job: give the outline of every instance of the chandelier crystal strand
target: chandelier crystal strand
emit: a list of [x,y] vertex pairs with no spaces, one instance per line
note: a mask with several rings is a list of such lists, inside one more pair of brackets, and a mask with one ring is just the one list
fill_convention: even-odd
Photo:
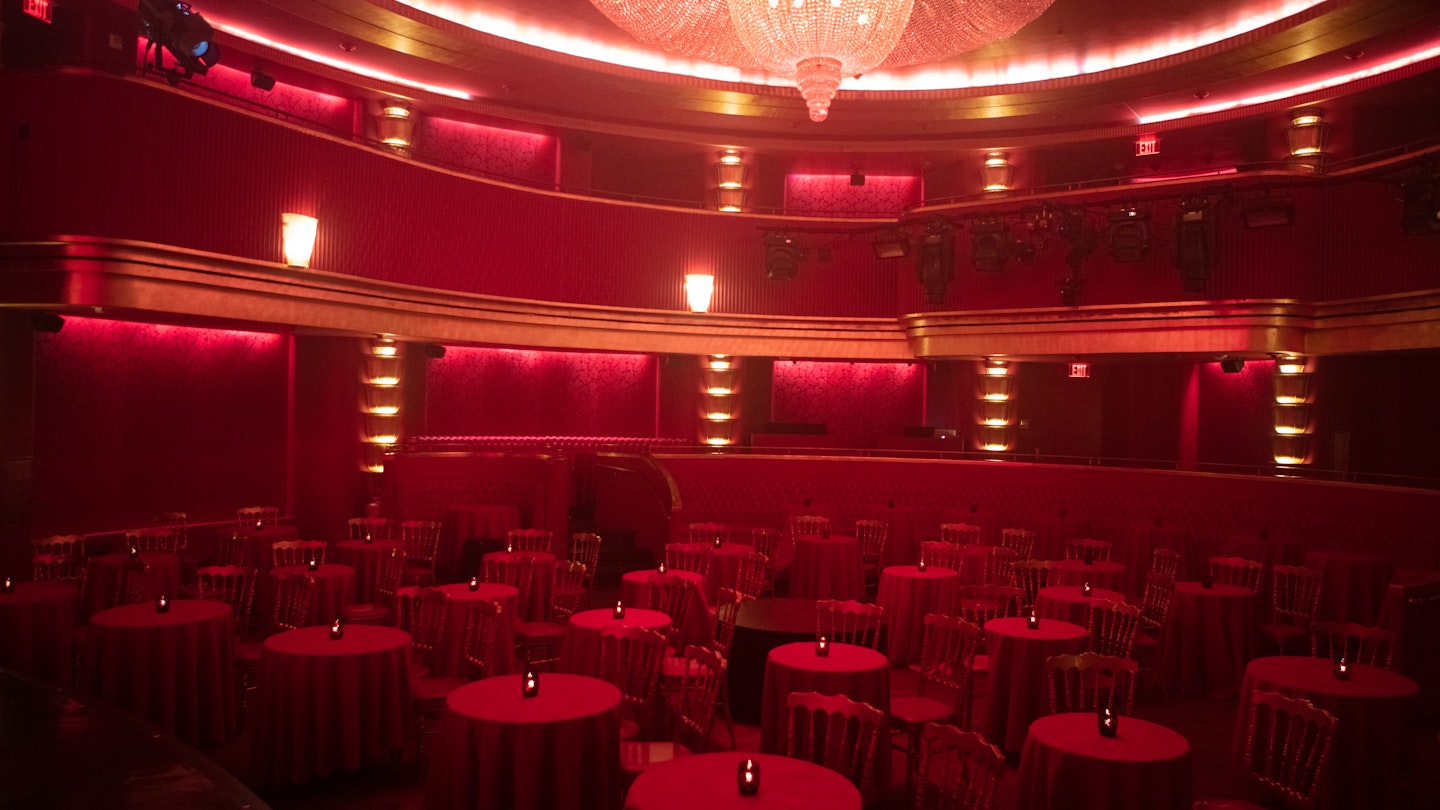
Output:
[[900,40],[879,67],[888,69],[940,61],[1011,36],[1036,19],[1051,6],[1052,0],[914,0],[914,8]]
[[914,0],[729,0],[730,15],[740,41],[758,58],[766,70],[778,76],[794,77],[806,101],[812,121],[824,121],[842,76],[863,74],[880,65],[894,48],[910,16]]
[[668,53],[749,70],[761,69],[761,64],[740,41],[732,24],[727,0],[590,0],[593,6],[618,26],[643,43],[654,46]]

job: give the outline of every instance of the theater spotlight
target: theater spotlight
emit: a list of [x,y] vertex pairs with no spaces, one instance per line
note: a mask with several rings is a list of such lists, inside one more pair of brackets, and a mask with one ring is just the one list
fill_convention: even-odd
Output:
[[1218,231],[1213,205],[1206,197],[1185,199],[1182,203],[1176,221],[1176,243],[1175,264],[1180,271],[1184,290],[1188,292],[1203,292],[1206,287],[1210,270],[1218,261]]
[[920,240],[916,267],[917,279],[924,288],[927,303],[937,306],[944,303],[946,289],[954,276],[955,235],[952,223],[939,215],[931,217],[926,223],[925,231]]
[[1440,178],[1421,175],[1405,183],[1403,188],[1402,233],[1416,235],[1440,233]]
[[[199,13],[192,11],[190,4],[161,0],[140,0],[139,7],[144,35],[149,41],[147,49],[153,44],[157,49],[155,67],[165,72],[159,51],[160,46],[169,51],[184,71],[182,78],[188,78],[194,74],[204,74],[219,61],[219,47],[213,43],[214,30]],[[172,74],[177,72],[170,68]]]
[[1137,262],[1143,260],[1148,254],[1150,247],[1148,228],[1149,211],[1131,206],[1112,212],[1108,218],[1107,243],[1111,257],[1118,262]]
[[975,270],[983,272],[997,272],[1002,270],[1009,256],[1010,242],[1008,225],[1002,220],[991,218],[977,220],[972,227],[972,248],[971,259]]
[[763,237],[764,251],[764,265],[767,278],[774,280],[787,280],[795,278],[804,251],[797,238],[783,231],[766,231]]
[[257,65],[252,71],[250,75],[250,82],[251,86],[264,92],[268,92],[274,89],[276,81],[274,77],[267,74]]
[[890,230],[875,239],[873,243],[873,248],[876,258],[880,259],[903,258],[909,254],[909,238],[898,230]]

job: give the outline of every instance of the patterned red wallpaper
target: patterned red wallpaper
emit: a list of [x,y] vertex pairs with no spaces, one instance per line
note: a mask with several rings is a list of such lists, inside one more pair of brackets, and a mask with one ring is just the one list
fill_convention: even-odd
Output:
[[1274,391],[1273,382],[1275,363],[1269,360],[1248,360],[1238,373],[1225,373],[1218,362],[1200,364],[1198,461],[1202,463],[1267,467],[1273,464],[1272,444]]
[[186,511],[193,522],[231,517],[238,506],[263,504],[285,507],[287,477],[287,382],[289,371],[289,340],[282,335],[67,317],[60,333],[36,333],[34,532],[38,534],[126,529],[145,525],[160,511]]
[[412,153],[415,157],[442,165],[477,172],[496,179],[544,185],[554,183],[556,178],[556,142],[551,136],[509,130],[420,115],[414,127]]
[[[351,99],[296,87],[277,82],[271,90],[264,91],[252,86],[250,73],[220,64],[210,69],[205,75],[202,91],[215,90],[252,104],[240,104],[247,109],[276,115],[282,119],[289,116],[318,124],[332,132],[341,134],[350,132],[355,124],[354,103]],[[140,44],[143,49],[145,40],[141,37]]]
[[857,363],[779,360],[774,362],[771,421],[824,423],[830,435],[841,437],[843,446],[861,448],[873,446],[877,438],[902,436],[905,426],[922,425],[924,394],[924,366],[918,363]]
[[588,353],[457,347],[447,347],[445,358],[430,360],[426,382],[427,406],[425,432],[430,435],[562,435],[655,436],[656,413],[657,359],[652,355]]
[[797,214],[811,213],[891,216],[901,214],[907,207],[921,203],[923,185],[921,179],[915,176],[865,176],[863,185],[852,185],[851,175],[822,175],[792,174],[786,176],[784,208],[788,213]]

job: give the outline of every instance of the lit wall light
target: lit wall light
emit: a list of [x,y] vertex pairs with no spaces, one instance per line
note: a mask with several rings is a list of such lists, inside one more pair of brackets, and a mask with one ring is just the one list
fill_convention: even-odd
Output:
[[715,170],[716,181],[715,190],[718,210],[725,212],[739,212],[743,210],[746,194],[748,175],[748,168],[743,161],[743,153],[736,149],[726,149],[721,151]]
[[385,386],[394,386],[399,384],[401,360],[396,356],[367,356],[365,360],[364,376],[362,381],[370,385]]
[[1275,374],[1274,379],[1275,403],[1285,405],[1306,403],[1310,401],[1310,374]]
[[995,358],[986,358],[984,365],[984,373],[989,376],[1005,376],[1009,373],[1008,363],[1003,360]]
[[1310,172],[1319,172],[1323,170],[1328,157],[1327,145],[1330,126],[1323,121],[1321,111],[1312,109],[1298,112],[1293,116],[1290,124],[1286,129],[1287,146],[1290,156],[1288,160],[1295,168]]
[[727,370],[732,367],[732,363],[730,359],[727,355],[720,355],[711,355],[707,362],[709,368],[713,370]]
[[314,217],[296,213],[282,213],[282,251],[285,263],[291,267],[309,268],[318,229],[318,220]]
[[1276,358],[1276,373],[1288,375],[1305,373],[1306,369],[1306,361],[1304,357],[1290,356],[1282,356]]
[[692,312],[704,313],[709,311],[714,290],[714,276],[710,274],[698,273],[693,273],[684,275],[684,287],[687,303]]
[[990,426],[1006,426],[1010,424],[1010,410],[1008,401],[981,400],[977,405],[976,410],[979,424]]
[[1278,434],[1272,437],[1272,445],[1273,457],[1276,464],[1282,466],[1295,466],[1308,464],[1310,460],[1310,436],[1302,434],[1289,435],[1283,434]]
[[1000,152],[991,152],[986,155],[982,169],[982,187],[984,191],[989,192],[1006,191],[1012,188],[1014,165],[1008,161],[1008,153]]
[[382,102],[377,122],[377,133],[381,143],[398,150],[406,149],[411,145],[414,121],[410,107],[408,102],[400,99],[387,99]]
[[398,343],[392,338],[382,336],[375,338],[370,341],[370,353],[375,356],[384,357],[393,357],[398,355],[399,351]]
[[1274,406],[1274,433],[1289,435],[1310,433],[1310,414],[1308,405],[1278,405]]
[[700,358],[702,395],[699,410],[698,440],[702,444],[713,447],[722,447],[734,444],[738,437],[741,402],[737,394],[739,386],[738,374],[740,359],[724,355],[711,355]]

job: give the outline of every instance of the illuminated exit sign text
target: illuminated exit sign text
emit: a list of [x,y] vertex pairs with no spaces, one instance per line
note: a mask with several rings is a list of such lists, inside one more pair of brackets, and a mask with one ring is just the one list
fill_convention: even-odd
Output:
[[1069,365],[1069,376],[1072,378],[1087,378],[1091,375],[1088,362],[1076,362]]
[[1138,136],[1136,142],[1136,156],[1156,155],[1159,154],[1158,141],[1158,136],[1153,134]]
[[42,21],[48,24],[52,22],[52,9],[53,5],[51,0],[23,0],[23,10],[26,14]]

